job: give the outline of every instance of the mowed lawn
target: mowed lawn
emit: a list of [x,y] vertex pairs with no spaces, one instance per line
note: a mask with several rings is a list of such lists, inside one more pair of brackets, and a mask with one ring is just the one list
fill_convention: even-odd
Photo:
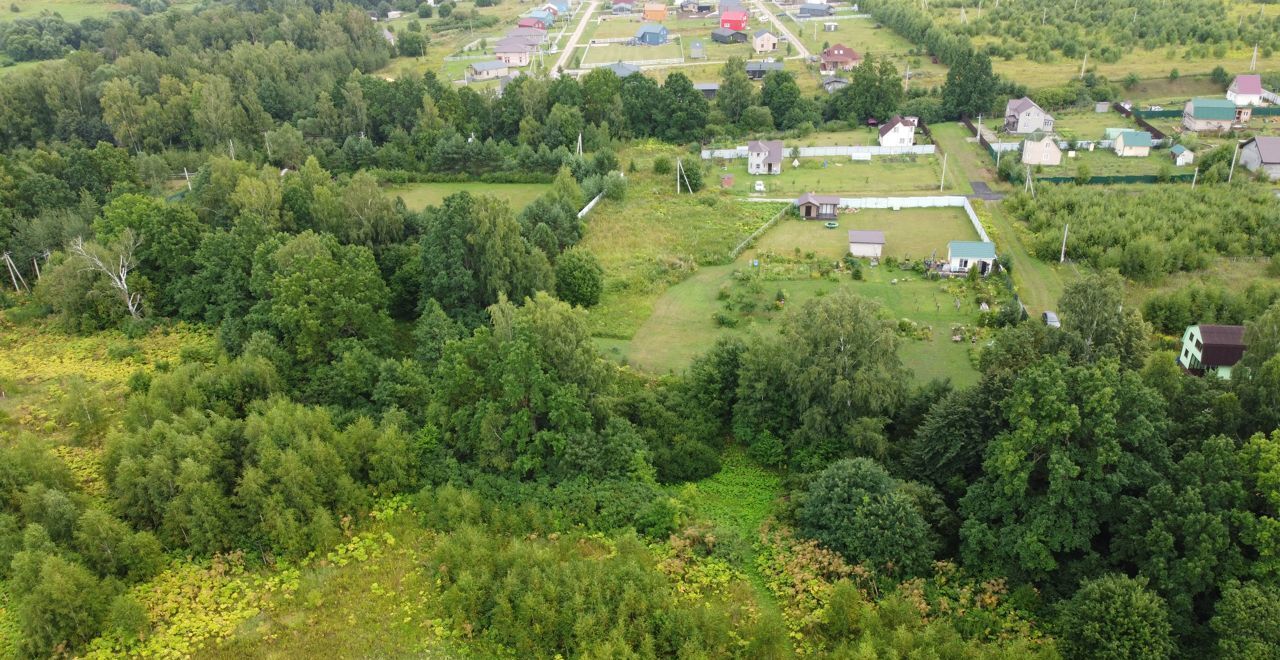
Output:
[[[1085,164],[1092,176],[1131,175],[1157,175],[1166,165],[1172,168],[1172,162],[1167,149],[1152,149],[1148,157],[1119,157],[1110,149],[1097,148],[1093,151],[1078,151],[1075,158],[1069,158],[1065,152],[1060,166],[1038,168],[1034,174],[1038,176],[1075,176],[1080,166]],[[1173,173],[1179,173],[1176,167]]]
[[[789,257],[797,250],[836,261],[847,251],[847,230],[855,228],[882,228],[886,233],[886,256],[895,254],[923,256],[938,243],[944,253],[947,240],[975,239],[975,232],[958,209],[925,209],[894,212],[886,210],[864,211],[853,221],[842,215],[839,229],[827,230],[819,223],[787,219],[774,226],[733,264],[701,269],[688,279],[668,289],[654,304],[652,313],[629,342],[602,342],[604,352],[644,370],[660,373],[681,370],[722,336],[777,333],[782,312],[755,316],[735,329],[719,327],[712,316],[724,307],[718,295],[722,288],[735,287],[734,271],[751,271],[753,260],[767,259],[770,253]],[[907,318],[932,328],[931,340],[901,340],[899,354],[920,382],[945,377],[961,385],[975,382],[977,375],[969,359],[969,345],[949,341],[952,325],[975,325],[979,309],[969,300],[962,301],[959,310],[940,282],[927,281],[915,273],[882,266],[865,269],[863,282],[848,277],[771,280],[762,282],[767,294],[785,290],[789,309],[846,286],[885,305],[887,318]]]
[[531,202],[551,188],[548,184],[512,184],[473,182],[445,182],[441,183],[420,183],[386,186],[383,193],[390,197],[399,197],[403,199],[406,207],[412,210],[420,210],[430,205],[439,205],[445,197],[463,191],[469,192],[474,195],[487,194],[507,200],[514,212],[518,212]]
[[[128,4],[113,2],[86,0],[17,0],[0,11],[0,20],[6,21],[37,18],[45,11],[58,14],[66,21],[76,23],[85,18],[100,18],[117,11],[126,11],[132,9]],[[17,6],[19,11],[11,11],[10,6]]]
[[1054,128],[1064,140],[1100,140],[1104,138],[1106,128],[1122,128],[1134,130],[1140,130],[1138,125],[1131,120],[1116,112],[1110,110],[1102,113],[1094,112],[1092,108],[1062,112],[1054,114]]
[[792,167],[792,158],[788,152],[784,157],[782,172],[777,175],[748,175],[746,158],[715,162],[711,174],[718,182],[720,175],[729,174],[734,177],[730,191],[743,196],[755,194],[754,181],[762,181],[765,187],[764,198],[794,198],[806,192],[852,196],[910,195],[929,194],[967,194],[972,192],[966,177],[958,168],[950,167],[944,188],[939,190],[942,167],[940,158],[925,155],[909,156],[875,157],[870,161],[853,161],[846,157],[801,158],[799,167]]
[[673,39],[664,44],[653,46],[618,44],[592,45],[583,51],[581,63],[585,66],[596,64],[607,64],[617,62],[639,62],[679,58],[688,54],[682,48],[679,39]]

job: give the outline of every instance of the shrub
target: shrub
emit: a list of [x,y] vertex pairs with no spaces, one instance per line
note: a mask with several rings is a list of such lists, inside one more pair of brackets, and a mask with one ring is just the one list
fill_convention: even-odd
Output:
[[1085,582],[1064,607],[1059,623],[1063,654],[1068,658],[1156,659],[1169,657],[1174,650],[1166,605],[1160,597],[1148,589],[1146,578],[1131,578],[1121,575],[1110,575]]
[[669,156],[659,156],[654,160],[652,168],[654,174],[661,175],[670,175],[674,170],[673,162]]

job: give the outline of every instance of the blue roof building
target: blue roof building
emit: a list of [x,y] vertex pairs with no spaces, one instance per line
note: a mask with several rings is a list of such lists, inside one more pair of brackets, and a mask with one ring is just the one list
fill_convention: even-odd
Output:
[[646,45],[660,45],[667,42],[668,35],[668,31],[665,26],[650,23],[642,25],[638,30],[635,38],[638,43]]

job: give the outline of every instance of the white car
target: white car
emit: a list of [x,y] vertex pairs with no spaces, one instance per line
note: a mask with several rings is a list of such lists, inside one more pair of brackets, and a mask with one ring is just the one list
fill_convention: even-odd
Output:
[[754,184],[754,191],[762,193],[766,191],[764,182],[760,180],[756,180]]

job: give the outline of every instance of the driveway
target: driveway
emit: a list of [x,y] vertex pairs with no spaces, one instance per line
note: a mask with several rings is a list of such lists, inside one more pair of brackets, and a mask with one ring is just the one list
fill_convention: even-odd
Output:
[[978,181],[971,181],[970,184],[973,190],[973,194],[969,197],[989,201],[1001,201],[1006,195],[993,191],[986,182]]

